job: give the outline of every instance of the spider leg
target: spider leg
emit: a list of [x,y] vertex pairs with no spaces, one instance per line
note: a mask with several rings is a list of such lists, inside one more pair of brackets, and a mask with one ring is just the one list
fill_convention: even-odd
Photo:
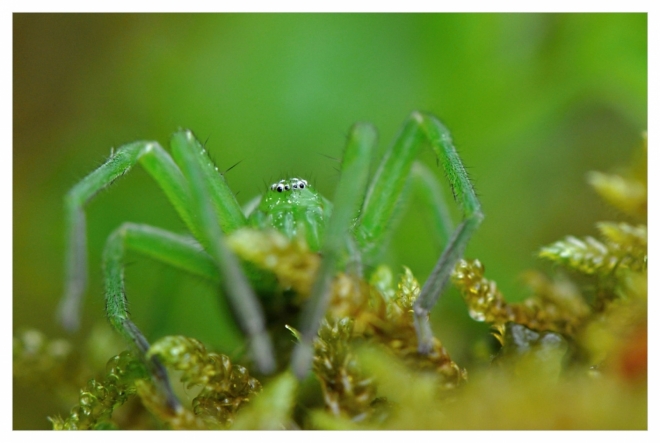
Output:
[[142,358],[152,374],[152,378],[157,388],[162,394],[168,406],[175,411],[182,407],[171,387],[165,368],[156,355],[148,359],[146,355],[150,346],[146,338],[130,318],[124,284],[124,258],[126,249],[134,249],[173,265],[186,270],[196,265],[203,275],[217,280],[218,276],[209,257],[188,239],[166,231],[148,226],[129,223],[124,223],[109,236],[103,254],[103,267],[105,283],[106,314],[112,326],[137,347]]
[[193,238],[148,225],[126,222],[109,235],[104,252],[103,262],[106,292],[106,311],[111,324],[127,339],[135,344],[150,370],[154,381],[171,408],[176,410],[180,405],[171,388],[165,368],[157,357],[145,358],[150,346],[147,340],[130,318],[124,283],[124,259],[126,250],[131,250],[202,278],[216,284],[220,284],[220,276],[213,260]]
[[86,222],[84,207],[98,192],[126,173],[139,162],[155,180],[162,189],[184,222],[194,235],[198,233],[189,208],[189,195],[188,186],[180,170],[166,151],[156,142],[141,141],[122,146],[102,165],[74,186],[65,197],[65,216],[67,244],[66,255],[66,280],[64,294],[59,306],[57,315],[60,323],[68,330],[78,330],[81,305],[87,282],[87,255]]
[[323,257],[317,276],[311,291],[311,295],[303,310],[300,328],[301,334],[300,341],[294,350],[291,365],[293,371],[300,380],[308,374],[313,354],[313,341],[316,336],[321,320],[325,314],[329,300],[331,283],[336,271],[338,258],[346,244],[345,240],[357,214],[367,185],[371,155],[376,142],[376,131],[370,124],[358,123],[351,128],[342,161],[341,176],[335,193],[334,206],[326,230],[324,241],[321,249]]
[[437,178],[427,166],[419,162],[415,161],[412,166],[411,175],[413,191],[421,199],[424,206],[430,209],[429,212],[432,224],[435,228],[432,233],[437,237],[435,243],[439,246],[444,246],[449,242],[451,235],[454,230],[454,226],[449,213],[449,208]]
[[205,279],[211,283],[220,284],[220,276],[214,262],[197,241],[188,236],[179,234],[150,225],[125,222],[110,235],[120,239],[126,248],[178,269]]
[[238,260],[229,249],[225,242],[220,222],[211,200],[214,189],[205,176],[203,164],[198,155],[204,149],[190,131],[179,131],[172,136],[171,145],[173,155],[190,185],[191,207],[196,215],[200,234],[198,238],[215,264],[221,277],[221,285],[236,313],[239,323],[249,339],[252,356],[261,373],[271,373],[275,368],[275,360],[271,342],[265,327],[265,318],[257,298],[240,266]]
[[[141,141],[122,146],[102,165],[82,180],[70,190],[65,199],[67,234],[66,285],[65,292],[58,314],[61,322],[69,329],[77,329],[79,322],[79,314],[82,296],[85,290],[87,274],[86,239],[86,223],[84,207],[100,190],[107,187],[137,164],[141,164],[161,188],[192,234],[206,248],[217,251],[215,231],[209,236],[208,217],[199,217],[200,192],[204,192],[203,213],[211,212],[217,230],[224,229],[229,232],[246,224],[246,219],[230,190],[199,142],[189,143],[190,157],[194,163],[192,167],[196,175],[193,186],[167,152],[156,142]],[[230,277],[223,282],[231,303],[240,305],[239,310],[244,317],[253,318],[247,333],[260,336],[252,344],[258,348],[255,359],[258,366],[265,371],[271,370],[273,358],[268,337],[258,333],[263,327],[257,326],[264,323],[263,315],[251,292],[247,296],[245,290],[235,290]],[[131,336],[132,341],[144,352],[144,346],[149,346],[133,323],[129,321],[124,324],[113,323],[122,334]],[[191,133],[182,131],[174,137],[179,139]],[[211,260],[218,273],[217,261]],[[114,278],[115,285],[122,280]]]
[[[190,195],[189,186],[179,168],[170,156],[158,143],[149,141],[140,141],[124,145],[117,149],[105,163],[83,179],[68,192],[65,198],[67,248],[66,265],[66,286],[57,314],[60,323],[68,330],[78,330],[81,305],[87,282],[86,220],[84,206],[101,190],[107,187],[139,163],[155,180],[192,234],[197,238],[202,238],[194,213],[190,210]],[[228,233],[246,224],[246,219],[227,184],[200,144],[197,156],[203,179],[211,191],[209,197],[224,232]]]
[[[463,213],[463,219],[451,236],[414,305],[415,324],[418,338],[418,351],[423,354],[431,351],[433,335],[428,317],[431,309],[437,301],[447,283],[456,261],[461,257],[470,238],[483,219],[480,203],[452,141],[449,131],[438,119],[427,113],[413,112],[404,125],[394,143],[389,149],[379,167],[367,193],[356,232],[356,238],[367,261],[374,261],[386,236],[389,223],[413,167],[413,162],[422,146],[428,144],[436,155],[450,184],[453,194]],[[421,188],[427,188],[432,202],[440,193],[432,190],[434,185],[429,185],[424,170],[416,166],[418,178],[428,184]],[[442,220],[446,217],[437,211],[437,219],[440,224],[439,229],[449,226]]]

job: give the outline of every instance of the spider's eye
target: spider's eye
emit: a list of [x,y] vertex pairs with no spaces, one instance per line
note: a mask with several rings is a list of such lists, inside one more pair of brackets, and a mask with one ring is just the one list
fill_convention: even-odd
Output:
[[287,183],[284,188],[284,189],[288,191],[289,189],[290,191],[290,187]]
[[305,187],[305,183],[304,181],[300,181],[298,185],[300,189],[304,189]]
[[278,184],[276,187],[277,192],[281,192],[280,193],[284,190],[284,186],[282,184]]
[[298,182],[294,182],[292,186],[293,189],[297,189],[298,187]]

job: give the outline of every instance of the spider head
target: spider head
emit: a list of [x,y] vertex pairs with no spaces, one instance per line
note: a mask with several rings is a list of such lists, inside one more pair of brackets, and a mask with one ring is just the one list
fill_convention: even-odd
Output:
[[251,226],[261,229],[273,227],[291,239],[302,234],[306,240],[311,250],[319,250],[326,221],[330,208],[329,202],[325,199],[304,179],[294,177],[273,183],[262,198],[258,208],[249,215],[249,222]]

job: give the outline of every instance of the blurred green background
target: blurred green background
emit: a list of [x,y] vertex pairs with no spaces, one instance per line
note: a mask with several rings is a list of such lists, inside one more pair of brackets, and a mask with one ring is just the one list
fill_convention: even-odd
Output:
[[[330,198],[337,180],[336,163],[325,156],[339,158],[347,129],[356,121],[372,121],[379,130],[381,151],[390,144],[409,112],[416,109],[433,112],[448,125],[481,199],[486,219],[468,247],[467,256],[480,258],[509,301],[526,296],[518,276],[526,269],[546,267],[534,256],[540,247],[567,235],[594,235],[594,222],[620,217],[591,191],[584,179],[587,170],[611,170],[627,162],[647,124],[647,15],[641,14],[251,14],[181,15],[14,14],[13,279],[13,328],[35,327],[56,338],[65,334],[54,322],[54,312],[63,287],[63,197],[67,190],[104,160],[112,148],[137,139],[154,139],[166,146],[170,134],[179,127],[191,128],[206,144],[221,170],[242,161],[225,176],[242,204],[265,189],[265,184],[292,173],[309,179]],[[133,254],[127,263],[127,290],[133,317],[151,340],[170,334],[190,335],[221,351],[232,352],[240,338],[227,314],[222,314],[212,287]],[[184,226],[145,171],[137,168],[88,205],[90,283],[84,309],[83,329],[71,338],[80,342],[104,316],[100,258],[105,239],[123,221],[147,223],[180,232]],[[407,264],[423,282],[441,251],[429,241],[431,227],[414,199],[395,234],[391,249],[394,263]],[[468,364],[473,343],[487,336],[487,328],[470,320],[457,292],[449,290],[435,309],[436,333],[459,363]],[[14,385],[14,429],[50,427],[44,417],[69,410],[39,391]],[[441,175],[430,152],[420,157]]]

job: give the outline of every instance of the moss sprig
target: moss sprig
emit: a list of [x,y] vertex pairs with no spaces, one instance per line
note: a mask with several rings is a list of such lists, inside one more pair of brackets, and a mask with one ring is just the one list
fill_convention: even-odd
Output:
[[[242,366],[234,365],[227,356],[207,351],[203,344],[197,340],[182,336],[168,336],[155,342],[148,351],[147,357],[158,356],[164,364],[177,371],[181,371],[181,380],[189,388],[201,386],[201,392],[191,401],[194,414],[209,424],[214,424],[219,427],[226,427],[232,424],[239,409],[251,400],[251,398],[261,390],[261,385],[258,380],[250,376],[248,370]],[[184,414],[179,417],[172,417],[167,408],[157,408],[157,411],[177,428],[204,427]],[[145,393],[152,391],[145,389]]]
[[[373,379],[359,364],[354,348],[359,345],[374,346],[397,358],[413,371],[435,377],[435,390],[438,395],[444,391],[455,389],[467,380],[467,372],[456,364],[438,339],[434,338],[431,353],[423,355],[417,352],[417,338],[414,326],[413,305],[421,287],[410,270],[406,267],[395,287],[392,272],[384,266],[376,270],[371,279],[371,285],[355,284],[350,297],[340,290],[342,296],[338,297],[337,293],[342,277],[336,279],[330,310],[319,331],[319,336],[315,341],[314,371],[321,383],[327,408],[333,416],[349,418],[354,422],[381,420],[387,416],[388,401],[379,394]],[[338,317],[332,307],[340,305],[345,313],[347,300],[354,300],[351,317]]]
[[[366,334],[375,342],[385,345],[387,349],[411,367],[417,370],[434,373],[439,376],[438,381],[439,388],[445,390],[454,389],[467,380],[467,372],[454,362],[440,340],[434,337],[431,350],[428,354],[420,354],[417,349],[418,343],[414,322],[413,305],[420,292],[420,285],[410,270],[404,267],[395,290],[386,289],[382,283],[372,279],[374,286],[380,285],[386,292],[394,295],[389,299],[378,291],[372,292],[372,297],[377,299],[377,303],[372,301],[371,306],[384,306],[384,309],[372,309],[373,315],[370,331]],[[393,281],[389,277],[384,281]],[[376,275],[383,276],[383,271]]]
[[458,287],[467,305],[470,316],[475,320],[486,322],[499,329],[508,322],[513,322],[538,331],[544,331],[549,330],[572,335],[580,326],[590,311],[580,294],[572,291],[570,286],[553,285],[549,281],[542,279],[536,274],[530,275],[529,279],[541,290],[540,296],[532,297],[521,303],[507,303],[494,281],[486,279],[484,275],[485,271],[483,264],[478,260],[460,260],[457,264],[452,277],[453,284]]
[[53,425],[54,430],[112,429],[116,427],[112,420],[112,412],[137,393],[135,381],[148,378],[148,372],[142,363],[130,351],[125,351],[109,360],[104,378],[100,380],[93,379],[89,380],[85,388],[81,389],[78,404],[73,407],[68,417],[64,418],[58,417],[49,418]]
[[591,277],[596,288],[595,295],[595,305],[600,312],[613,300],[625,295],[626,290],[621,284],[630,273],[645,273],[647,268],[648,250],[646,218],[647,212],[647,139],[644,133],[642,145],[631,165],[621,175],[592,172],[587,175],[588,181],[606,201],[629,216],[643,220],[642,224],[634,225],[623,222],[601,222],[596,224],[603,240],[598,240],[590,236],[581,239],[571,236],[541,249],[539,256],[550,260],[570,270]]
[[354,322],[346,317],[336,321],[323,320],[320,328],[318,337],[314,343],[313,369],[321,383],[325,403],[329,411],[336,416],[345,416],[354,421],[361,421],[368,417],[372,411],[371,405],[376,398],[376,388],[371,378],[360,368],[351,345]]
[[604,200],[627,215],[640,219],[646,220],[648,192],[647,188],[648,150],[647,132],[642,134],[642,142],[631,164],[619,174],[608,174],[600,172],[591,172],[587,174],[587,181]]
[[589,275],[595,275],[601,278],[611,277],[614,273],[622,270],[643,271],[647,265],[647,230],[645,225],[634,226],[624,223],[600,222],[597,226],[605,240],[600,241],[588,236],[582,239],[571,236],[541,249],[539,256],[553,261],[578,272]]
[[310,293],[312,284],[320,263],[320,256],[312,252],[304,241],[298,239],[291,241],[277,230],[260,230],[245,228],[237,230],[227,237],[228,244],[239,257],[248,262],[275,275],[281,288],[285,290],[293,289],[296,293],[306,295]]

